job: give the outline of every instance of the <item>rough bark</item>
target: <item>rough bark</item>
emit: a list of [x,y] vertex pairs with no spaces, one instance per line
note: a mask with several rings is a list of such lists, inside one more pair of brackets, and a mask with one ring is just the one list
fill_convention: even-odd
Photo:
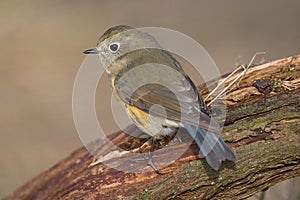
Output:
[[[238,160],[235,165],[229,162],[224,163],[219,171],[212,170],[204,160],[196,157],[198,149],[194,143],[179,159],[167,167],[162,169],[163,176],[154,172],[140,173],[128,173],[109,168],[101,163],[92,167],[88,167],[94,158],[83,148],[76,150],[68,157],[33,179],[5,199],[128,199],[242,199],[246,198],[277,183],[300,175],[300,66],[300,55],[295,56],[251,67],[243,78],[241,82],[232,86],[227,93],[226,101],[227,111],[224,128],[220,136],[235,150]],[[111,138],[114,143],[120,146],[133,139],[121,132],[114,134]],[[174,151],[159,150],[162,160],[187,144],[183,143],[172,147]],[[119,165],[126,165],[122,159],[116,159],[112,161]],[[204,86],[199,88],[204,97],[208,94],[207,90]],[[240,72],[226,80],[226,84],[230,83]],[[216,85],[217,79],[208,83],[208,88]],[[109,151],[109,147],[104,145],[102,152]]]

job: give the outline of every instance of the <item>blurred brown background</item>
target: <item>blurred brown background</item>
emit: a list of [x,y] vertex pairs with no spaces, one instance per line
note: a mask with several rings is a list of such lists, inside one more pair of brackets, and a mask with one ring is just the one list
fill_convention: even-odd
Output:
[[[292,0],[273,1],[269,0],[261,1],[257,0],[201,1],[148,1],[134,0],[130,1],[62,0],[43,1],[31,0],[1,0],[0,5],[0,107],[0,198],[9,193],[42,171],[48,168],[66,156],[81,145],[73,123],[71,106],[72,89],[75,76],[78,69],[85,56],[82,51],[95,45],[98,38],[106,29],[114,25],[126,24],[138,27],[155,26],[173,29],[189,35],[199,42],[210,54],[223,73],[231,71],[237,63],[248,63],[254,52],[263,51],[267,52],[265,59],[272,60],[300,53],[300,11],[300,1]],[[99,111],[106,113],[110,107],[97,105]],[[116,128],[109,129],[111,122],[103,122],[112,133]],[[279,199],[284,198],[281,193],[274,195]],[[295,182],[289,182],[293,187]],[[296,193],[290,190],[287,193]]]

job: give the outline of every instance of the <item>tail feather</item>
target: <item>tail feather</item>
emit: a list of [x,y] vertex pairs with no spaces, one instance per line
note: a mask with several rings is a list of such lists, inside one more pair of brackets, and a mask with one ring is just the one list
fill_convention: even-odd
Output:
[[194,127],[189,125],[184,126],[192,137],[193,137],[201,152],[210,166],[215,170],[218,170],[221,165],[223,160],[224,162],[227,158],[227,160],[236,161],[236,157],[234,153],[231,149],[220,137],[217,133],[206,131],[198,127]]

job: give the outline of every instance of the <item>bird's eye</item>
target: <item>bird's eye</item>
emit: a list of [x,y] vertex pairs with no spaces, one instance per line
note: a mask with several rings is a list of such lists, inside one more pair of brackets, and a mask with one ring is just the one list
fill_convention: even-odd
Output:
[[117,52],[119,50],[120,46],[120,44],[118,43],[113,43],[109,45],[109,50],[113,53]]

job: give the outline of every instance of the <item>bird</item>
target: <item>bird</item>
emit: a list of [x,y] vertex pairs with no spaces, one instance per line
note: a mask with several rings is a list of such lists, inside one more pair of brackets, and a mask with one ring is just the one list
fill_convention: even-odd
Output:
[[[108,75],[113,94],[116,99],[126,111],[128,116],[139,129],[153,139],[152,143],[155,147],[155,141],[163,141],[167,138],[173,138],[179,130],[186,130],[194,140],[200,150],[198,155],[202,154],[211,168],[218,171],[223,161],[228,160],[236,162],[237,158],[234,152],[222,139],[218,133],[220,130],[219,124],[211,117],[211,113],[193,82],[181,65],[169,51],[163,49],[152,35],[131,26],[125,25],[118,25],[110,28],[102,34],[95,47],[84,51],[85,54],[94,54],[99,56],[101,64],[105,67],[105,70]],[[153,151],[154,147],[148,150]]]

